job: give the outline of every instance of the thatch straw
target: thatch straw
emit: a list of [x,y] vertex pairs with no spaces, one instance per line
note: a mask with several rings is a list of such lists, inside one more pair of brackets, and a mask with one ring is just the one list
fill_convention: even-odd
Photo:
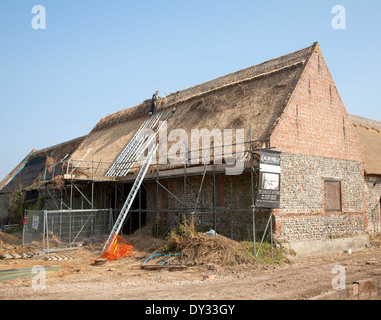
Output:
[[227,266],[248,263],[250,260],[244,248],[240,243],[220,235],[209,236],[204,233],[196,232],[193,222],[188,223],[184,221],[182,225],[181,224],[177,233],[173,231],[170,236],[168,247],[182,252],[182,262],[187,265],[204,265],[211,264],[223,266]]
[[50,156],[48,155],[45,160],[45,167],[47,167],[49,173],[51,173],[52,172],[54,167],[51,165],[55,163],[54,159]]

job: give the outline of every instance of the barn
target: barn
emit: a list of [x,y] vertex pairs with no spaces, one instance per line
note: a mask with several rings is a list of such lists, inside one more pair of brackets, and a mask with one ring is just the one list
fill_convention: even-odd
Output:
[[[120,227],[120,233],[146,232],[157,237],[163,237],[186,217],[192,217],[200,231],[214,231],[236,240],[264,239],[267,233],[271,240],[290,248],[302,256],[365,246],[369,241],[369,236],[380,233],[381,170],[380,166],[381,126],[379,122],[348,114],[342,101],[318,43],[313,45],[295,52],[169,95],[160,100],[154,115],[148,115],[151,105],[150,100],[107,116],[99,121],[88,135],[70,143],[69,152],[60,152],[60,156],[42,166],[33,186],[25,186],[29,209],[36,209],[37,203],[45,210],[65,210],[112,209],[114,221],[118,221],[121,213],[126,215]],[[21,171],[15,169],[2,184],[0,198],[13,193],[8,180],[14,180]],[[130,155],[134,144],[141,145],[139,159]],[[4,204],[1,215],[8,215]],[[27,157],[20,166],[30,163]],[[51,149],[61,149],[65,144]],[[128,213],[124,212],[128,201]]]

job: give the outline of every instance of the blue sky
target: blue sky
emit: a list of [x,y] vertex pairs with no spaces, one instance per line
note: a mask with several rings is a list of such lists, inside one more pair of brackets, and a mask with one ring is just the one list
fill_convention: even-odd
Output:
[[[306,47],[318,41],[348,112],[381,121],[381,103],[379,99],[381,65],[379,61],[381,26],[380,18],[381,2],[376,0],[360,1],[348,0],[326,1],[239,0],[235,1],[195,0],[191,1],[167,0],[145,1],[111,0],[2,0],[0,6],[0,151],[0,181],[33,149],[41,149],[88,134],[98,121],[106,115],[138,104],[151,96],[156,89],[163,95],[171,93]],[[32,8],[37,4],[46,8],[46,30],[32,29]],[[335,4],[346,8],[346,30],[335,30],[331,24],[333,18],[332,9]]]

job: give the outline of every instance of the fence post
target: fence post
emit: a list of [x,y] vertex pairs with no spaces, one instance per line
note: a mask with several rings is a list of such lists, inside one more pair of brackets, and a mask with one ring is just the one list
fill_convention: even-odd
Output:
[[45,217],[45,212],[44,210],[43,221],[43,234],[42,249],[43,253],[45,250],[45,237],[46,233],[45,235],[46,230]]
[[49,253],[49,234],[48,219],[48,215],[46,210],[44,210],[44,228],[46,232],[47,251],[48,255]]
[[25,219],[27,215],[27,211],[28,210],[24,209],[24,214],[23,225],[23,229],[22,242],[22,246],[26,245],[25,244],[25,228],[26,224],[25,223]]

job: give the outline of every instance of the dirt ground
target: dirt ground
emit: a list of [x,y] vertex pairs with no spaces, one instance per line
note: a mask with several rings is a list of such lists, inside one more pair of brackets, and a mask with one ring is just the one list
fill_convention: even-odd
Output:
[[[95,266],[92,261],[101,255],[101,246],[83,247],[77,250],[56,253],[56,255],[69,255],[75,259],[64,261],[46,261],[44,255],[24,259],[0,260],[0,271],[38,266],[61,266],[59,271],[51,274],[46,280],[46,289],[35,290],[32,285],[32,279],[20,279],[0,281],[0,299],[5,300],[149,300],[298,300],[310,298],[332,289],[332,279],[336,276],[331,271],[336,265],[346,267],[346,283],[350,284],[357,281],[381,276],[381,238],[373,240],[370,247],[348,253],[339,253],[301,259],[297,259],[277,265],[273,265],[260,263],[228,267],[189,267],[185,270],[179,271],[160,270],[156,271],[140,269],[143,263],[161,243],[155,243],[149,252],[136,250],[131,257]],[[0,238],[0,253],[20,251],[19,239],[13,236],[2,234]],[[204,274],[215,276],[204,280]]]

